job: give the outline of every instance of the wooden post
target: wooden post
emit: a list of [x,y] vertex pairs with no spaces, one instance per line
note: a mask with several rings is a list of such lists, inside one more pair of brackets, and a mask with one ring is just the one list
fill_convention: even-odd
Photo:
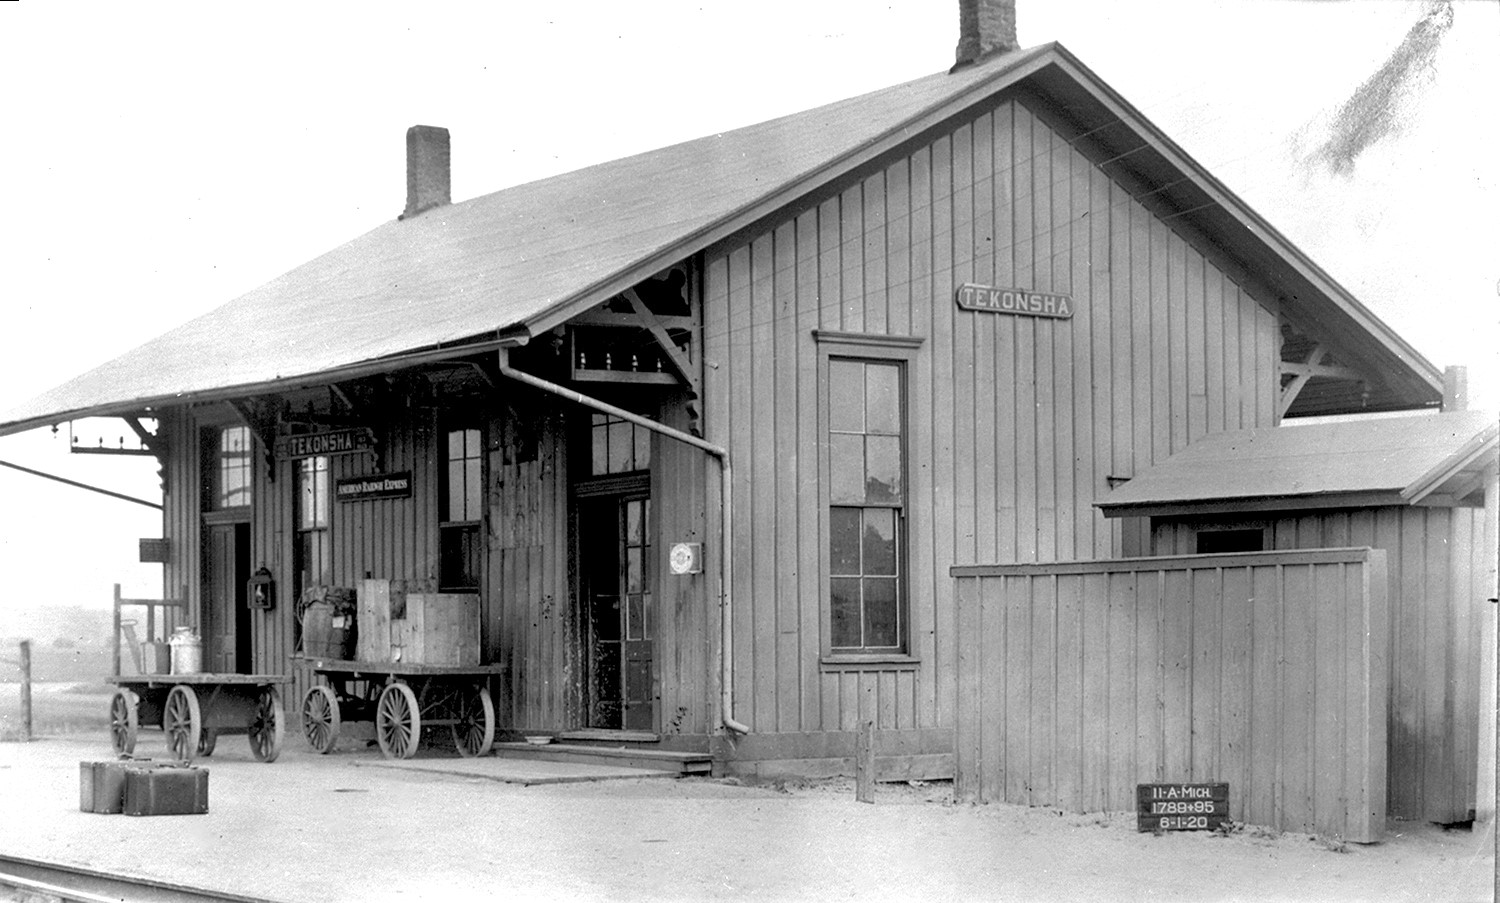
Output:
[[121,587],[117,582],[114,586],[113,626],[111,645],[112,652],[113,676],[121,676],[121,660],[120,637],[122,627],[121,620]]
[[875,785],[874,722],[866,719],[860,726],[857,739],[855,762],[856,790],[856,798],[858,802],[875,803]]
[[[1497,654],[1497,617],[1496,604],[1481,601],[1476,606],[1481,613],[1479,624],[1481,661],[1477,775],[1476,780],[1476,821],[1482,825],[1494,822],[1500,799],[1500,758],[1496,755],[1500,743],[1500,705],[1497,701],[1497,684],[1500,680],[1500,658]],[[1484,597],[1493,598],[1500,594],[1496,575],[1500,568],[1500,503],[1500,477],[1492,473],[1486,476],[1484,495],[1484,550],[1481,559],[1485,572]]]
[[31,644],[29,640],[21,640],[20,645],[20,658],[21,678],[20,693],[22,742],[29,742],[32,738],[33,719],[32,714],[32,689]]

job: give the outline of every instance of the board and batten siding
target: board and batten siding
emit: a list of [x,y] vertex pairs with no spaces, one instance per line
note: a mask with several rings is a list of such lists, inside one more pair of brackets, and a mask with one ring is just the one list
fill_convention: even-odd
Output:
[[1368,549],[1332,549],[954,569],[960,627],[955,793],[962,800],[1053,806],[1077,812],[1130,811],[1138,782],[1229,782],[1231,818],[1238,821],[1370,843],[1382,838],[1386,816],[1386,640],[1389,629],[1384,551]]
[[[1494,617],[1484,583],[1483,509],[1391,506],[1240,518],[1247,524],[1270,527],[1272,548],[1278,551],[1346,546],[1369,546],[1387,552],[1391,621],[1387,659],[1389,666],[1388,798],[1392,817],[1440,823],[1463,822],[1475,806],[1481,655],[1481,620]],[[1159,518],[1152,526],[1154,555],[1191,554],[1198,528],[1206,521]]]
[[[1020,102],[1008,101],[900,152],[827,193],[705,253],[705,408],[708,439],[728,446],[735,464],[733,569],[736,715],[757,733],[851,731],[864,719],[893,731],[953,729],[955,626],[949,565],[1067,560],[1119,554],[1128,540],[1092,506],[1112,475],[1130,476],[1211,431],[1274,425],[1280,339],[1274,315]],[[922,338],[907,373],[908,585],[912,666],[826,667],[820,665],[827,513],[819,506],[820,462],[818,354],[813,330]],[[1075,315],[1066,321],[957,310],[953,292],[966,282],[1068,294],[1075,300]]]

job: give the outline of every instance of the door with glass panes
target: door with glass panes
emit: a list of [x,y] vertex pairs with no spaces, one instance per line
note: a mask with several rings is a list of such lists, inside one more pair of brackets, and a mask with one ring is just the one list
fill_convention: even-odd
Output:
[[652,675],[654,618],[651,578],[651,501],[645,493],[595,496],[580,501],[580,546],[588,627],[589,673],[589,724],[590,728],[654,731],[656,725],[655,692]]

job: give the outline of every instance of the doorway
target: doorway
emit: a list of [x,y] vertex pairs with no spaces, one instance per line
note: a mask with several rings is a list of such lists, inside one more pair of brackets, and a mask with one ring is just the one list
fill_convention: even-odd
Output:
[[206,548],[204,581],[206,606],[204,670],[220,673],[253,673],[252,633],[247,583],[250,578],[250,524],[246,522],[206,523]]
[[650,731],[656,730],[656,697],[653,674],[655,612],[652,585],[652,504],[645,491],[587,497],[579,501],[579,555],[588,667],[587,727],[603,729]]

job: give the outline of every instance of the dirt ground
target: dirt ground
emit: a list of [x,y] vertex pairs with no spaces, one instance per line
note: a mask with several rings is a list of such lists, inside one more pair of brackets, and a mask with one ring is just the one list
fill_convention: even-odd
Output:
[[[894,900],[927,899],[1045,901],[1490,901],[1495,877],[1493,833],[1392,821],[1385,843],[1368,846],[1247,827],[1219,833],[1137,834],[1133,814],[1081,815],[1011,805],[954,805],[948,783],[880,785],[876,804],[857,804],[849,781],[750,786],[731,779],[638,779],[525,787],[475,775],[432,773],[452,753],[424,753],[407,768],[394,768],[376,752],[363,748],[317,757],[293,734],[277,764],[254,762],[242,737],[225,737],[211,761],[210,812],[207,816],[143,819],[78,812],[78,761],[111,758],[103,727],[48,728],[32,743],[0,742],[0,853],[69,862],[291,901],[379,901],[525,899],[604,900]],[[104,706],[69,697],[50,724],[74,724]],[[143,732],[138,754],[164,756],[160,732]]]

